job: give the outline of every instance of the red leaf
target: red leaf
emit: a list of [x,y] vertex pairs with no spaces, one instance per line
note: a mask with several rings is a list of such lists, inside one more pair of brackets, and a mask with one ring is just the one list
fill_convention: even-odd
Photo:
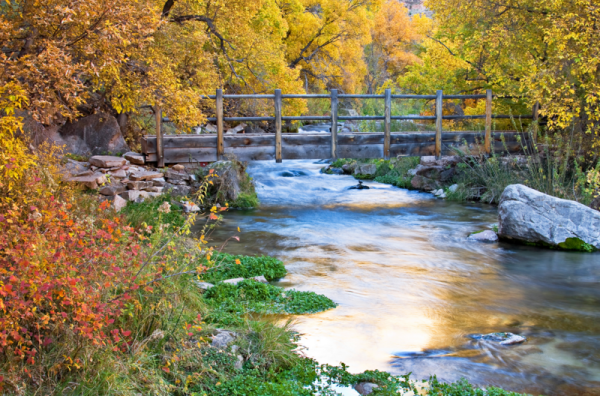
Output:
[[132,332],[129,330],[126,331],[122,330],[121,329],[121,333],[122,333],[124,337],[126,337],[130,336]]

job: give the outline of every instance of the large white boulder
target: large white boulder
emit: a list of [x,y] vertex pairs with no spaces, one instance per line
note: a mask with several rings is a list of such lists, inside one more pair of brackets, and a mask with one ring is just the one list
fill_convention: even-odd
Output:
[[542,242],[553,246],[568,247],[579,240],[592,246],[596,249],[600,249],[600,213],[580,203],[550,196],[520,184],[507,186],[500,199],[498,235],[503,238],[535,243]]

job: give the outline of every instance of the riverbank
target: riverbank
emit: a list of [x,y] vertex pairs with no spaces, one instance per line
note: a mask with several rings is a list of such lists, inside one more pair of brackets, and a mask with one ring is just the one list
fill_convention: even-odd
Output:
[[[336,305],[327,297],[308,291],[285,290],[269,283],[287,275],[282,261],[267,257],[231,256],[217,252],[206,245],[224,210],[216,206],[204,214],[186,214],[163,196],[127,204],[145,216],[132,216],[126,207],[120,215],[106,202],[62,182],[54,169],[42,169],[22,184],[21,197],[29,206],[3,206],[1,221],[5,228],[1,238],[3,282],[0,296],[5,315],[0,321],[3,329],[0,382],[4,394],[120,394],[293,395],[335,394],[336,386],[353,386],[364,382],[363,388],[379,386],[377,394],[396,394],[413,386],[406,378],[375,370],[351,375],[344,366],[321,365],[297,352],[298,336],[291,325],[277,326],[276,315],[299,315],[333,309]],[[436,394],[450,394],[464,388],[474,395],[482,393],[463,382],[453,385],[438,384],[434,380],[430,385]],[[196,238],[189,237],[191,224],[202,224]],[[247,280],[227,282],[231,277]],[[39,191],[41,185],[53,187]],[[230,238],[239,238],[234,231]]]

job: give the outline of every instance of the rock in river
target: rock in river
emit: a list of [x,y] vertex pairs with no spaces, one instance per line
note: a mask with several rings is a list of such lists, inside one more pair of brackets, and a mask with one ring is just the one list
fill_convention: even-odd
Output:
[[493,231],[489,230],[485,230],[483,231],[474,233],[470,235],[469,235],[468,239],[470,240],[484,242],[494,242],[498,241],[498,237],[496,233]]
[[501,197],[499,208],[499,234],[501,238],[511,239],[533,243],[541,243],[564,248],[576,248],[584,243],[592,246],[596,249],[600,249],[600,213],[582,204],[573,201],[552,197],[520,184],[507,186]]
[[471,335],[470,338],[477,340],[481,340],[497,342],[501,345],[513,345],[522,343],[527,340],[525,337],[512,333],[508,332],[500,332],[496,333],[482,334]]

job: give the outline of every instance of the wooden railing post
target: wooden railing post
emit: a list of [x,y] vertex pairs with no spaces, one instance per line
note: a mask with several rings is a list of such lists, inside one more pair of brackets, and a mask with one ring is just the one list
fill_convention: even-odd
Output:
[[384,130],[384,144],[383,149],[384,159],[388,160],[390,159],[391,125],[391,89],[385,89],[385,113]]
[[437,159],[441,158],[442,140],[442,134],[443,100],[443,91],[439,89],[436,93],[436,124],[435,147],[435,155]]
[[162,122],[162,111],[160,105],[156,104],[154,108],[155,113],[156,135],[157,164],[158,167],[160,168],[164,167],[164,152],[163,135],[161,126]]
[[538,125],[539,119],[539,113],[540,103],[536,102],[533,107],[532,110],[532,119],[534,123],[533,128],[532,135],[533,143],[537,142],[537,136],[539,128],[539,123]]
[[485,134],[484,149],[486,154],[490,155],[492,152],[491,146],[492,128],[492,105],[493,95],[491,89],[487,89],[486,92],[485,128]]
[[276,135],[275,144],[276,163],[282,163],[282,103],[281,90],[276,88],[274,98],[275,120]]
[[331,130],[331,155],[333,159],[338,159],[337,142],[337,131],[338,109],[338,93],[337,89],[331,89],[331,121],[332,125]]
[[223,116],[223,93],[222,89],[216,89],[216,107],[217,129],[217,160],[222,160],[224,155],[224,127]]

